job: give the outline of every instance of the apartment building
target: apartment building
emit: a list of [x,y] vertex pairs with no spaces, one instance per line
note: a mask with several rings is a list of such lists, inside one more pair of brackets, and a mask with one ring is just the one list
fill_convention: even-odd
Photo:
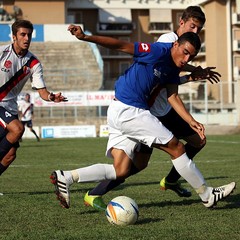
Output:
[[[94,34],[106,35],[129,41],[153,42],[162,34],[175,30],[178,26],[178,22],[183,10],[190,5],[200,5],[205,13],[207,20],[204,28],[201,33],[202,45],[201,51],[192,63],[193,65],[210,66],[215,66],[217,71],[222,75],[221,81],[225,83],[222,91],[212,85],[209,86],[208,91],[212,98],[217,101],[221,98],[226,103],[233,103],[237,101],[236,87],[236,83],[240,77],[240,0],[132,0],[55,0],[51,1],[37,0],[4,0],[0,2],[2,9],[14,17],[19,18],[29,19],[35,24],[55,24],[76,23],[83,24],[84,28]],[[117,76],[125,70],[131,64],[132,60],[131,56],[111,50],[100,48],[101,53],[104,63],[104,82],[102,89],[113,89],[114,82]]]

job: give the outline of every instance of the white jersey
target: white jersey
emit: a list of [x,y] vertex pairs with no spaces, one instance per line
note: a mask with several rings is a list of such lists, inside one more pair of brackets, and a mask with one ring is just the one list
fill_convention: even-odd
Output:
[[43,73],[42,66],[39,61],[32,53],[28,51],[26,55],[22,57],[17,55],[14,50],[12,44],[8,45],[0,46],[0,106],[4,107],[8,111],[12,114],[16,115],[18,112],[17,97],[28,80],[31,79],[32,89],[40,89],[46,87],[43,78]]
[[20,102],[19,103],[19,108],[18,108],[21,113],[21,121],[27,121],[32,120],[33,108],[33,104],[30,102],[24,100]]
[[[168,101],[166,88],[162,88],[159,93],[150,109],[150,111],[153,115],[158,117],[163,116],[165,116],[171,109],[172,108]],[[166,34],[161,35],[157,41],[160,42],[175,42],[178,38],[177,34],[175,32],[171,32]]]

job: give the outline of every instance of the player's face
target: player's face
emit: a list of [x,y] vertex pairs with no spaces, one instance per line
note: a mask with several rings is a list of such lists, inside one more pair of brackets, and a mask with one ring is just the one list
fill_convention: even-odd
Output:
[[13,35],[14,46],[14,50],[15,50],[17,54],[21,55],[25,53],[29,49],[32,37],[32,30],[27,28],[19,28],[19,30],[18,30],[16,35],[17,36]]
[[199,33],[201,30],[203,26],[196,18],[192,18],[188,19],[185,23],[181,18],[180,22],[180,26],[179,26],[181,30],[181,34],[182,34],[186,32],[193,32],[199,34]]
[[196,53],[196,51],[193,45],[188,42],[187,42],[180,44],[178,42],[174,42],[173,46],[171,50],[171,52],[172,58],[174,62],[177,67],[181,68],[185,65],[190,61],[192,60]]
[[30,95],[26,94],[28,95],[25,95],[25,100],[28,102],[30,102]]

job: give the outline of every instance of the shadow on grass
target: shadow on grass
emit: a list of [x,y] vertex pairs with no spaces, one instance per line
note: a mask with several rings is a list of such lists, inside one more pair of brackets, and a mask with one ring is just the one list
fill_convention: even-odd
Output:
[[[53,191],[42,191],[26,192],[4,192],[4,195],[8,196],[11,195],[21,194],[26,195],[38,195],[51,194],[55,194],[55,190],[53,188]],[[79,189],[71,190],[71,193],[81,193],[81,192],[85,193],[90,189],[88,188],[80,188],[82,189],[77,190]]]
[[138,219],[138,220],[135,225],[140,225],[148,223],[160,222],[166,220],[163,218],[145,218],[143,219]]
[[[160,200],[156,202],[153,202],[145,204],[139,205],[139,207],[163,207],[171,205],[180,206],[185,205],[189,205],[198,203],[201,204],[201,200],[200,199],[196,199],[196,200],[190,198],[184,199],[179,198],[179,200],[177,201],[162,201]],[[215,207],[212,209],[226,209],[239,208],[240,206],[240,194],[234,194],[234,193],[223,200],[220,202],[224,202],[228,203],[224,206],[222,207]],[[159,185],[159,181],[153,181],[151,182],[141,182],[129,183],[125,183],[112,190],[113,191],[117,191],[121,190],[125,188],[136,186],[157,185]],[[45,191],[23,192],[12,192],[4,193],[6,196],[18,194],[35,195],[54,194],[54,188],[53,191]],[[81,188],[77,189],[73,189],[72,188],[71,193],[83,193],[85,194],[91,187],[82,188],[82,184],[81,183]],[[225,176],[216,176],[214,177],[206,178],[206,180],[215,179],[226,179],[229,177]],[[186,183],[186,181],[184,180],[180,180],[180,182]]]
[[212,209],[214,210],[229,209],[233,209],[240,208],[240,194],[234,194],[234,193],[233,191],[232,195],[228,196],[227,198],[223,200],[223,202],[228,203],[226,205],[221,207],[217,206]]
[[162,208],[168,206],[178,206],[189,205],[199,203],[201,203],[201,200],[195,199],[180,199],[176,201],[165,201],[164,199],[162,202],[160,198],[158,201],[147,203],[143,204],[139,204],[139,208],[146,208],[157,207]]
[[[158,188],[159,182],[159,181],[151,181],[147,182],[133,182],[129,183],[125,182],[122,184],[111,190],[112,191],[117,191],[121,190],[125,188],[137,186],[158,185],[157,186]],[[5,194],[26,194],[33,195],[44,194],[53,193],[54,191],[54,190],[52,191],[47,191],[23,192],[10,192]],[[83,184],[79,184],[82,185],[78,188],[80,189],[73,189],[72,188],[71,193],[78,192],[82,193],[80,192],[86,193],[86,191],[90,191],[89,190],[94,188],[94,186],[92,187],[88,187],[82,188]],[[205,178],[205,180],[218,179],[226,179],[229,177],[225,176],[217,176],[213,177]],[[178,181],[181,183],[187,184],[188,183],[184,180],[182,179]],[[98,184],[94,185],[97,186]],[[222,183],[225,184],[227,183]],[[189,187],[190,189],[190,184]]]
[[[184,199],[176,201],[161,201],[153,202],[145,204],[139,204],[139,207],[142,208],[158,207],[162,208],[170,205],[173,206],[179,206],[197,204],[201,204],[201,200],[199,199],[191,199],[187,198],[189,199]],[[233,192],[233,194],[222,200],[220,202],[224,203],[224,206],[218,206],[220,203],[212,208],[208,208],[211,210],[231,209],[233,209],[240,208],[240,194],[235,194],[235,196]]]
[[[157,218],[153,217],[155,218],[144,218],[138,219],[135,225],[139,225],[149,223],[164,221],[166,219],[162,218]],[[97,213],[99,213],[99,211],[94,209],[90,207],[86,207],[86,210],[82,211],[80,211],[79,210],[78,215],[91,215]],[[100,213],[105,214],[105,212],[104,211],[100,211]]]

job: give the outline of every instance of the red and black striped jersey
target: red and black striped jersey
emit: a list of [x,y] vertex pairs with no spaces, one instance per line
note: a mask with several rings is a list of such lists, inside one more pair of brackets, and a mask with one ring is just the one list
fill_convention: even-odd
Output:
[[18,56],[15,52],[12,44],[8,45],[0,46],[0,106],[4,107],[8,111],[13,114],[18,114],[17,98],[19,94],[28,80],[30,80],[32,85],[32,89],[40,89],[45,87],[43,76],[43,71],[42,66],[38,59],[37,59],[29,50],[25,56]]

